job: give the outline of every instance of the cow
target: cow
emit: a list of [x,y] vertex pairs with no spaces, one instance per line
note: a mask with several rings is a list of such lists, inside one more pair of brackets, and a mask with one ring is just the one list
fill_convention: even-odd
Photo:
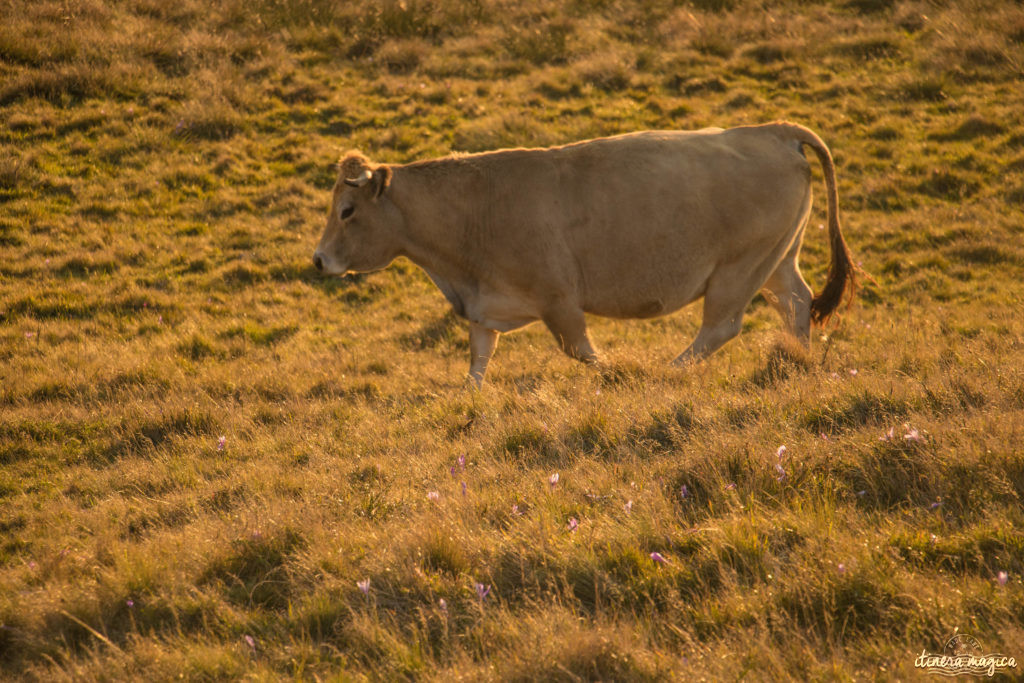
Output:
[[[777,122],[762,125],[682,131],[643,131],[540,149],[509,149],[400,164],[377,164],[355,150],[341,158],[326,226],[312,260],[324,275],[376,271],[403,255],[421,268],[443,293],[457,315],[468,320],[471,356],[469,376],[480,387],[500,334],[542,320],[567,355],[590,365],[600,360],[586,329],[585,314],[627,319],[664,316],[703,297],[703,322],[693,342],[673,362],[679,366],[707,357],[740,333],[745,308],[762,289],[792,335],[808,346],[811,322],[823,324],[853,290],[855,268],[840,228],[834,161],[828,148],[815,132],[795,123]],[[831,260],[824,289],[814,296],[799,269],[798,258],[811,206],[811,171],[802,149],[812,148],[822,166],[826,190]]]

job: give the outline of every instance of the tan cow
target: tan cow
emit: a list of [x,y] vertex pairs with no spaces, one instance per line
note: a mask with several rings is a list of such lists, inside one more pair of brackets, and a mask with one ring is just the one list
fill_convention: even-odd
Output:
[[[709,355],[740,332],[743,313],[756,292],[763,289],[793,335],[808,344],[810,323],[827,321],[853,282],[853,265],[840,229],[834,164],[828,148],[816,134],[800,125],[784,123],[690,132],[641,132],[543,149],[514,149],[395,165],[374,164],[356,151],[342,159],[326,228],[313,257],[316,268],[329,275],[379,270],[403,255],[422,268],[470,325],[471,377],[480,385],[500,334],[542,319],[569,356],[590,364],[599,358],[586,332],[584,313],[619,318],[646,318],[665,315],[704,297],[703,322],[695,341],[673,361],[680,364]],[[798,257],[811,203],[810,168],[801,148],[813,149],[823,167],[827,193],[831,263],[824,291],[814,297],[799,271]]]

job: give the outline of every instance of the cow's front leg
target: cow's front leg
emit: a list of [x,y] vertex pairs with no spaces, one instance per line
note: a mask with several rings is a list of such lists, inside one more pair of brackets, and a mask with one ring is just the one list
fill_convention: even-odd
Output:
[[471,364],[469,374],[479,390],[482,385],[483,380],[489,361],[493,354],[499,337],[499,332],[470,321],[470,334]]
[[583,311],[577,308],[569,307],[550,310],[542,319],[559,343],[562,349],[568,356],[588,364],[593,364],[599,362],[599,356],[588,338]]

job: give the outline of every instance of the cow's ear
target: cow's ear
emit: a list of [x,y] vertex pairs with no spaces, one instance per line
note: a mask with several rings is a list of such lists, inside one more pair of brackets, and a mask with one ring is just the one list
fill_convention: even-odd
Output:
[[374,172],[372,178],[375,188],[374,199],[378,198],[386,191],[390,184],[392,178],[393,172],[389,165],[380,165]]

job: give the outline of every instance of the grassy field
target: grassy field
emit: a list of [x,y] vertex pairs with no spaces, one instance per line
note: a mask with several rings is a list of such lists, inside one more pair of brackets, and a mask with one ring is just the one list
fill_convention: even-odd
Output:
[[[956,631],[974,635],[987,649],[1024,659],[1024,8],[1000,1],[484,0],[327,1],[0,0],[0,678],[49,680],[354,678],[415,679],[906,679],[921,651],[938,652]],[[812,126],[830,145],[837,162],[845,235],[867,278],[855,304],[814,337],[809,353],[782,336],[775,312],[757,298],[740,337],[706,363],[686,371],[667,367],[697,331],[700,306],[657,321],[590,321],[608,366],[593,370],[565,358],[541,325],[503,337],[481,393],[468,389],[466,329],[423,273],[407,261],[361,278],[320,279],[310,264],[335,180],[331,165],[347,147],[388,163],[514,145],[541,145],[640,129],[729,126],[783,118]],[[828,260],[821,175],[815,166],[817,197],[801,262],[813,287],[820,290]]]

